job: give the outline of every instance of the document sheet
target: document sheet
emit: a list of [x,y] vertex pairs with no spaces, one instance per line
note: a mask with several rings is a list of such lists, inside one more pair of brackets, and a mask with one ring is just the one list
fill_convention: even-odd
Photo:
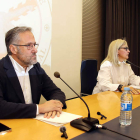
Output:
[[44,118],[44,114],[41,114],[37,115],[35,119],[42,121],[55,126],[62,126],[64,124],[68,123],[73,120],[79,118],[83,117],[82,116],[69,113],[61,111],[63,112],[60,114],[60,117],[54,116],[56,117],[52,118],[47,119],[49,118]]

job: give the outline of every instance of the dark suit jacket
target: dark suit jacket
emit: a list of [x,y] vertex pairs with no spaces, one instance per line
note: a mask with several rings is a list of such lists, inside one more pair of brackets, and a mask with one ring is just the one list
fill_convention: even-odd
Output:
[[65,101],[65,96],[63,92],[55,85],[42,68],[41,68],[39,63],[35,64],[33,68],[31,70],[30,68],[29,74],[31,86],[31,91],[33,104],[25,104],[25,102],[22,90],[17,76],[11,61],[8,55],[7,56],[0,60],[0,119],[11,118],[32,118],[36,117],[36,104],[39,104],[41,94],[44,96],[46,100],[57,99],[61,101],[63,103],[64,107],[65,108],[66,108]]

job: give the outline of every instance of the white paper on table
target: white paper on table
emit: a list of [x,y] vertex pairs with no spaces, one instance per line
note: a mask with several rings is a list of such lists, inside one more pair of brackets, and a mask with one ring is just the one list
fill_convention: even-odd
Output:
[[44,114],[40,114],[35,117],[37,118],[33,118],[47,123],[57,126],[60,126],[64,124],[68,123],[73,120],[79,118],[83,117],[82,116],[69,113],[61,111],[63,112],[60,114],[60,117],[54,116],[56,117],[52,118],[47,119],[49,118],[44,118]]
[[64,125],[64,123],[58,123],[50,122],[42,120],[37,119],[37,120],[50,124],[58,127]]
[[129,85],[131,86],[128,87],[132,87],[136,89],[140,89],[140,86]]

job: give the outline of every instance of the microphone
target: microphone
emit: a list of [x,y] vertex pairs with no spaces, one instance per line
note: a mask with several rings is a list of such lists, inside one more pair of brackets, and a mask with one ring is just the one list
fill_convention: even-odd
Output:
[[93,129],[97,129],[93,126],[96,124],[99,124],[99,120],[95,118],[91,118],[90,116],[90,112],[89,108],[87,104],[83,99],[83,98],[78,95],[64,80],[60,77],[60,73],[59,72],[55,72],[54,75],[56,78],[60,78],[74,93],[83,101],[87,108],[88,112],[88,117],[84,118],[82,118],[76,119],[70,122],[70,125],[81,130],[88,131],[92,130]]
[[65,137],[66,140],[68,137],[66,131],[66,127],[65,126],[61,126],[60,128],[60,132],[64,134],[61,135],[61,137]]
[[140,68],[140,67],[127,60],[126,63],[130,64],[138,68]]
[[103,115],[99,112],[97,112],[97,115],[101,115],[101,119],[105,118],[106,120],[107,118],[107,117]]
[[134,138],[127,135],[125,135],[121,133],[115,131],[107,128],[107,127],[104,126],[99,124],[95,124],[95,128],[97,129],[101,129],[108,130],[112,132],[116,133],[125,137],[127,137],[134,140],[138,140]]
[[[60,78],[75,94],[83,101],[86,106],[88,110],[88,117],[84,118],[82,118],[76,119],[70,122],[70,125],[81,130],[88,131],[99,129],[109,130],[110,131],[126,137],[130,138],[134,140],[136,140],[136,139],[120,133],[107,128],[107,127],[104,126],[99,124],[99,120],[95,118],[91,118],[90,115],[89,107],[88,106],[84,100],[83,99],[83,98],[78,95],[65,81],[60,77],[60,73],[59,72],[55,72],[54,75],[56,78]],[[61,132],[66,131],[66,129],[63,125],[60,129]],[[64,136],[64,132],[63,135],[60,137],[64,137],[67,138]]]

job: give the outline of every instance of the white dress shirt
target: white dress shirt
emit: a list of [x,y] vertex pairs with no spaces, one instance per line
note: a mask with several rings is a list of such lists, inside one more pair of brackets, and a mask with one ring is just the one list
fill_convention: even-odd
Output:
[[123,61],[124,62],[119,62],[120,66],[116,66],[112,63],[109,61],[105,61],[100,67],[100,69],[98,73],[97,82],[97,83],[93,91],[93,94],[99,93],[105,91],[116,91],[120,83],[121,84],[125,86],[129,85],[129,84],[138,86],[140,83],[140,77],[135,75],[130,65]]
[[[25,69],[12,58],[13,57],[9,55],[9,57],[12,63],[18,78],[20,84],[23,92],[24,98],[26,104],[31,104],[33,103],[32,100],[31,87],[30,82],[29,73],[28,73],[31,68],[33,68],[33,65],[28,66],[25,72]],[[37,110],[36,114],[40,114],[38,112],[38,104],[37,106]]]

